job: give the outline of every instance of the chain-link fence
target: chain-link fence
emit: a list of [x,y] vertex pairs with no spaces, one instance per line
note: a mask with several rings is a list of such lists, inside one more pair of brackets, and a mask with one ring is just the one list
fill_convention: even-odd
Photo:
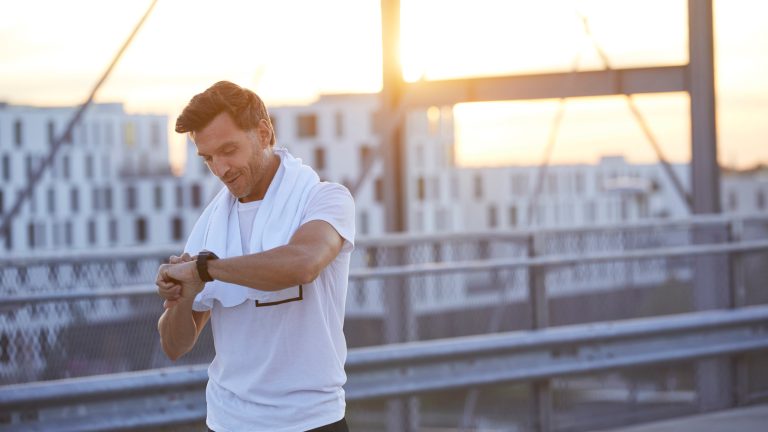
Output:
[[[696,276],[702,272],[702,256],[706,258],[718,290],[725,292],[729,308],[768,303],[768,249],[732,253],[715,251],[702,255],[686,254],[684,248],[704,242],[711,245],[768,239],[768,217],[732,220],[714,218],[629,226],[533,232],[506,232],[421,236],[392,236],[382,239],[360,239],[354,252],[347,301],[345,332],[350,348],[393,343],[681,313],[702,309]],[[165,367],[172,364],[161,351],[155,325],[163,307],[152,286],[157,266],[177,250],[153,250],[73,257],[5,260],[0,268],[0,385]],[[581,430],[696,411],[699,400],[694,362],[665,367],[627,369],[619,372],[550,380],[543,395],[551,399],[553,413],[550,420],[557,430]],[[420,428],[456,427],[525,430],[534,428],[539,416],[530,402],[543,394],[532,385],[498,385],[421,395],[406,404]],[[736,361],[747,380],[738,382],[740,402],[764,397],[768,389],[768,358],[763,354],[738,357]],[[389,409],[384,401],[350,402],[350,421],[359,430],[384,430]],[[176,364],[205,364],[214,357],[210,330],[206,329],[194,350]]]

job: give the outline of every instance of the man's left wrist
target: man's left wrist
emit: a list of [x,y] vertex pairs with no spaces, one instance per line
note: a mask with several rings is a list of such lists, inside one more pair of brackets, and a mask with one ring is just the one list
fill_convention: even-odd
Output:
[[199,279],[204,283],[210,282],[214,280],[209,271],[208,265],[210,261],[218,259],[218,257],[215,253],[205,250],[198,253],[196,260],[196,267],[198,274]]

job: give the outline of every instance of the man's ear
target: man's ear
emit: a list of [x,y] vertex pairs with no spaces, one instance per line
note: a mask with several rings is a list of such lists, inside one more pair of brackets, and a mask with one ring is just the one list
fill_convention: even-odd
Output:
[[268,120],[262,118],[259,122],[257,129],[257,132],[262,148],[266,148],[270,146],[272,136],[273,132],[269,124]]

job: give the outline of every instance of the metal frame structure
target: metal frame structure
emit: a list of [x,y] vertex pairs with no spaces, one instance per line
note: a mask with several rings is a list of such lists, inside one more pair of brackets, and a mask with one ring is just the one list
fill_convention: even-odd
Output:
[[[388,232],[407,232],[407,204],[404,190],[406,158],[402,129],[402,113],[407,110],[437,105],[452,105],[464,102],[483,102],[581,96],[628,95],[643,93],[686,92],[690,95],[691,153],[691,200],[689,204],[693,214],[720,213],[720,176],[717,158],[717,141],[714,68],[713,0],[688,0],[689,61],[687,65],[644,68],[610,69],[596,72],[577,72],[426,81],[405,83],[400,69],[397,49],[400,39],[400,0],[381,0],[383,84],[380,123],[388,126],[382,129],[381,152],[384,156],[386,219]],[[727,292],[716,275],[729,273],[727,264],[708,257],[697,264],[696,302],[701,310],[728,307]],[[732,406],[733,400],[725,390],[733,386],[728,378],[714,384],[707,376],[725,376],[729,365],[721,362],[705,362],[700,369],[700,387],[704,390],[705,410]],[[552,403],[546,383],[538,383],[541,402],[535,417],[547,421]],[[397,408],[393,408],[391,431],[411,430],[402,400]],[[403,289],[394,286],[386,291],[393,310],[402,305]],[[407,341],[407,335],[402,328],[394,328],[389,330],[394,340]],[[702,232],[699,239],[705,243],[716,233]],[[404,424],[393,419],[405,416]],[[548,429],[544,423],[540,428]]]

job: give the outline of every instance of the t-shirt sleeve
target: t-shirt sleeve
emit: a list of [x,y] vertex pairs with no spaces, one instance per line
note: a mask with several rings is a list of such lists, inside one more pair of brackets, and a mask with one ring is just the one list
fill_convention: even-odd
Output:
[[346,187],[337,183],[321,182],[310,192],[310,196],[301,221],[301,225],[313,220],[323,220],[330,224],[344,240],[342,252],[350,252],[354,249],[355,227],[355,210],[354,199]]

